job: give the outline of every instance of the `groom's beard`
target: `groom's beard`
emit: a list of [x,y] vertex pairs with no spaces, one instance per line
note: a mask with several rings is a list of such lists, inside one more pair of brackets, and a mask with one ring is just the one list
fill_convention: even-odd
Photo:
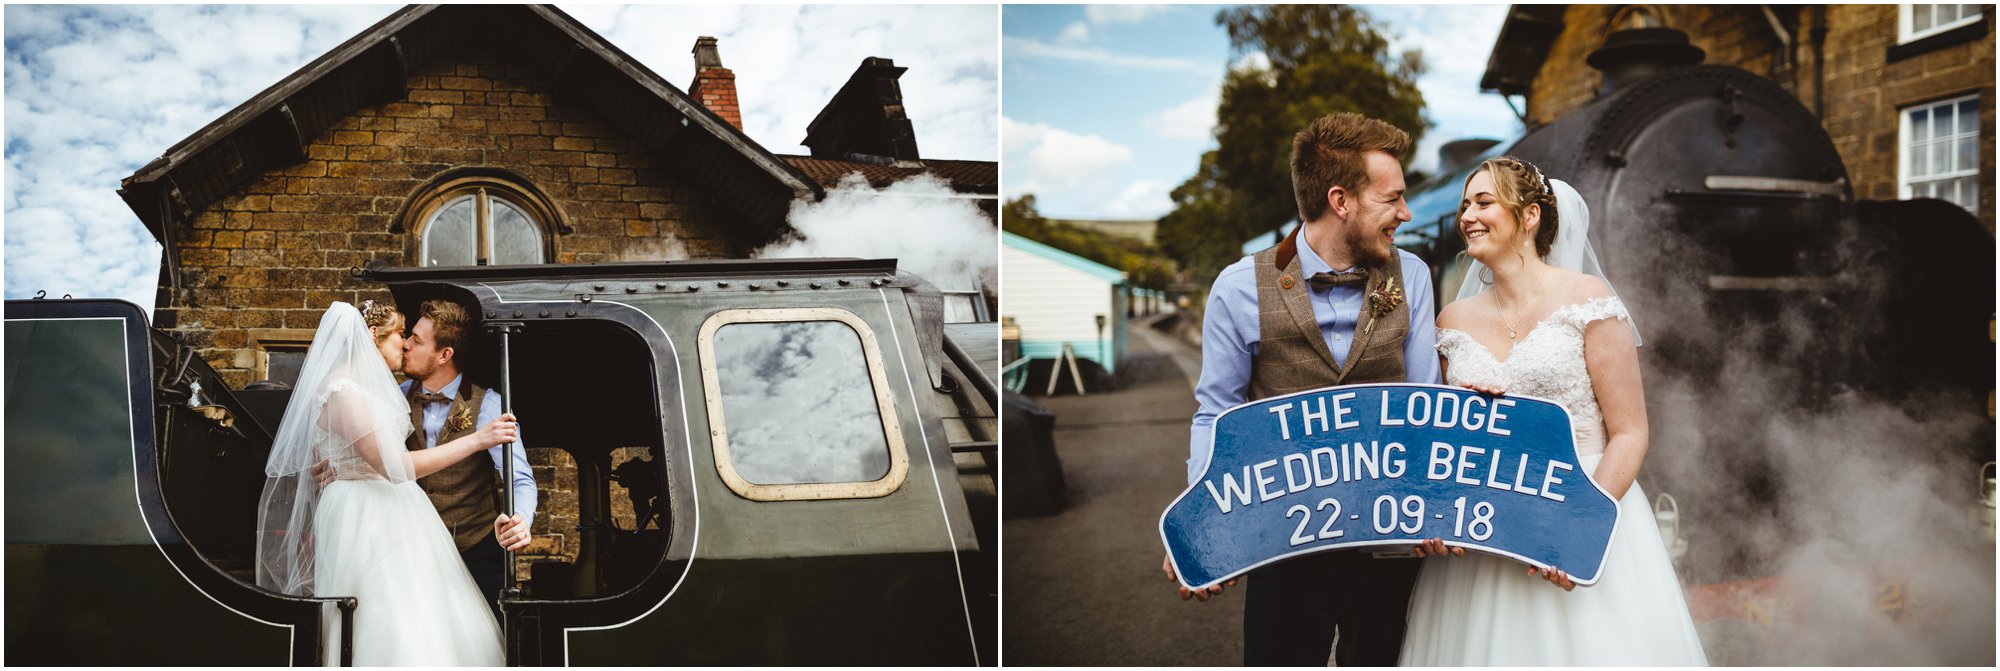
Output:
[[1355,220],[1350,221],[1344,238],[1351,258],[1358,267],[1376,267],[1385,264],[1389,259],[1390,250],[1385,249],[1378,233],[1378,227],[1367,223],[1365,213],[1358,212]]

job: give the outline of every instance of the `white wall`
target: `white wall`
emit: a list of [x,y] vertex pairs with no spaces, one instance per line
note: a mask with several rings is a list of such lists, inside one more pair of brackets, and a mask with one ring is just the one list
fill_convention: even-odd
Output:
[[[1108,340],[1112,337],[1114,322],[1123,316],[1112,312],[1112,283],[1037,255],[1002,244],[1001,261],[1005,276],[1001,300],[1001,315],[1015,320],[1024,341],[1072,340],[1081,343],[1095,343],[1099,336],[1094,319],[1095,315],[1104,314],[1107,319],[1104,337]],[[1078,355],[1086,355],[1083,350],[1095,348],[1078,345]]]

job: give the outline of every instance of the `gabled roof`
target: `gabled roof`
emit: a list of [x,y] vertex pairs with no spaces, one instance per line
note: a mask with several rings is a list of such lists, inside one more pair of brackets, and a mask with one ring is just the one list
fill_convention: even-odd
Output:
[[801,171],[823,187],[831,188],[849,173],[860,173],[874,188],[881,188],[898,181],[929,172],[950,184],[954,191],[969,194],[998,195],[998,162],[988,161],[921,159],[922,167],[906,167],[854,160],[845,160],[793,155],[780,155],[778,157]]
[[1552,44],[1564,28],[1564,15],[1569,5],[1517,5],[1510,6],[1500,32],[1490,53],[1486,71],[1482,75],[1480,87],[1484,91],[1497,91],[1504,95],[1520,95],[1528,93],[1533,80],[1547,57]]
[[305,145],[335,123],[363,107],[404,98],[408,75],[457,48],[484,43],[538,70],[538,79],[554,83],[556,102],[589,110],[662,159],[659,164],[696,184],[752,224],[746,238],[769,238],[781,227],[793,198],[821,198],[825,191],[812,179],[774,155],[597,34],[554,7],[538,5],[412,5],[394,13],[167,149],[164,154],[122,181],[120,194],[156,238],[165,240],[163,224],[181,222],[268,171],[305,161]]
[[1126,280],[1126,273],[1117,269],[1014,233],[1002,230],[1002,241],[1004,246],[1018,249],[1039,256],[1113,284],[1121,283]]

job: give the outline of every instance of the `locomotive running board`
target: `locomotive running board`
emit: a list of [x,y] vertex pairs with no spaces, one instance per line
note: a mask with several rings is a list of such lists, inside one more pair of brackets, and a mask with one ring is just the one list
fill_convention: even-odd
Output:
[[1834,197],[1842,196],[1846,189],[1845,180],[1821,181],[1751,176],[1711,175],[1705,178],[1704,187],[1711,190],[1730,191],[1780,192],[1785,193],[1812,194]]
[[1834,292],[1854,285],[1845,276],[1824,277],[1798,276],[1760,277],[1710,275],[1707,279],[1708,289],[1716,291],[1779,291]]

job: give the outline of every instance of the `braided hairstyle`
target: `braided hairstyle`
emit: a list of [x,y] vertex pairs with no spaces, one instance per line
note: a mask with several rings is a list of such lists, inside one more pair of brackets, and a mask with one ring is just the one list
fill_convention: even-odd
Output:
[[362,302],[359,309],[373,337],[378,344],[391,333],[400,332],[405,325],[405,318],[393,305],[386,303],[379,303],[371,299]]
[[1559,218],[1556,206],[1556,200],[1547,177],[1533,164],[1512,156],[1503,156],[1486,160],[1467,177],[1466,183],[1481,172],[1492,171],[1496,199],[1515,216],[1517,223],[1525,225],[1525,208],[1532,203],[1540,206],[1540,223],[1534,235],[1534,243],[1537,255],[1546,258],[1558,231]]

